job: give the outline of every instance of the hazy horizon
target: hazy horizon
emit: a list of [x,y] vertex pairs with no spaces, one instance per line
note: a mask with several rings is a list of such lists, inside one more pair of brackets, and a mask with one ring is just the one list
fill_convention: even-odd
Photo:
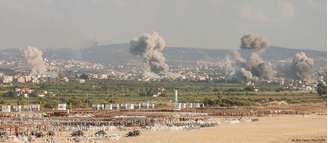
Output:
[[178,1],[168,0],[143,0],[137,1],[115,0],[9,0],[1,0],[0,5],[0,49],[13,48],[24,48],[30,45],[38,47],[42,49],[51,48],[83,48],[93,46],[96,42],[102,45],[107,44],[126,43],[140,34],[155,31],[159,32],[170,47],[188,47],[210,49],[239,49],[240,37],[249,33],[255,33],[263,36],[270,40],[271,45],[275,46],[298,49],[326,50],[326,0],[276,0],[272,1],[250,0],[233,1],[223,0],[206,0],[202,1],[194,0],[182,0]]

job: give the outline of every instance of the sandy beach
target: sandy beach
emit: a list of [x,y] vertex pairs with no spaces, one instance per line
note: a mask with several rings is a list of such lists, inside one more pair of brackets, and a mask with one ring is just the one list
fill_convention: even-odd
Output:
[[268,117],[261,117],[258,122],[241,122],[237,124],[232,124],[223,122],[218,126],[210,128],[201,128],[200,130],[182,131],[166,131],[144,132],[141,136],[128,138],[122,138],[117,142],[122,143],[216,143],[220,142],[229,143],[268,143],[307,142],[311,141],[317,143],[321,142],[325,142],[327,129],[326,128],[326,115],[308,115],[304,116],[294,115],[282,115],[284,116]]

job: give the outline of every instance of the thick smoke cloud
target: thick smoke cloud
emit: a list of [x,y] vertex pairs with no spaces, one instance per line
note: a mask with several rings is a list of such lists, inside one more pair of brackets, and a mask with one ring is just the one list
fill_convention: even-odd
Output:
[[174,74],[169,72],[169,67],[166,63],[165,60],[165,56],[163,55],[163,51],[166,46],[166,44],[163,38],[156,32],[151,32],[153,33],[146,33],[130,41],[130,50],[131,54],[144,57],[143,58],[145,68],[145,72],[144,73],[146,77],[155,78],[159,78],[164,77],[172,79],[174,79],[178,77]]
[[313,59],[310,58],[306,56],[307,55],[303,52],[299,52],[301,53],[296,53],[296,54],[293,59],[292,64],[294,71],[295,69],[296,75],[297,77],[303,80],[307,80],[305,81],[311,80],[311,76],[313,63]]
[[256,53],[251,53],[249,57],[248,56],[245,64],[247,69],[252,70],[252,69],[257,67],[259,64],[264,63],[264,62],[261,57],[258,57],[260,56]]
[[255,52],[259,51],[267,47],[269,44],[268,40],[260,36],[259,36],[252,34],[248,34],[241,37],[241,44],[240,48],[243,50],[253,50],[251,51]]
[[241,65],[245,63],[245,61],[241,56],[239,52],[234,51],[231,55],[232,61],[236,64],[240,66]]
[[291,63],[285,65],[281,67],[280,66],[280,70],[286,78],[293,79],[301,80],[309,82],[311,82],[313,81],[312,76],[313,71],[312,69],[314,62],[312,58],[307,57],[307,55],[303,52],[298,52],[300,53],[296,53],[291,62]]
[[272,66],[270,63],[268,63],[261,58],[258,53],[265,49],[269,44],[268,40],[260,36],[259,36],[252,34],[248,34],[246,35],[241,37],[241,43],[239,53],[237,52],[233,52],[233,53],[230,57],[231,61],[226,62],[231,64],[236,68],[231,68],[235,70],[231,72],[235,73],[234,77],[241,81],[248,81],[253,79],[253,77],[257,77],[261,79],[272,79],[273,75],[273,71]]
[[237,78],[242,80],[243,81],[248,81],[252,80],[253,76],[252,73],[244,68],[240,68],[238,72],[236,74]]
[[250,57],[248,58],[247,63],[247,68],[251,70],[251,73],[255,76],[260,78],[261,79],[271,79],[273,76],[273,71],[272,66],[271,64],[266,62],[256,53],[252,53]]
[[40,50],[34,47],[33,47],[30,46],[25,49],[24,50],[24,57],[27,63],[31,69],[31,74],[33,75],[37,75],[45,73],[47,71],[47,67],[44,61],[43,56],[43,52]]
[[257,65],[257,66],[252,69],[252,73],[256,76],[257,76],[261,79],[272,79],[273,77],[273,73],[274,75],[272,65],[269,63],[264,62]]
[[[230,57],[225,60],[225,74],[240,81],[249,81],[255,78],[269,80],[273,78],[275,74],[271,63],[267,62],[260,57],[259,53],[264,50],[269,44],[268,40],[262,37],[253,34],[249,34],[241,37],[241,43],[239,52],[233,52]],[[304,52],[296,53],[291,62],[282,66],[278,66],[278,74],[283,77],[289,79],[294,79],[301,80],[309,82],[313,81],[313,73],[312,69],[313,65],[313,59],[307,57]]]

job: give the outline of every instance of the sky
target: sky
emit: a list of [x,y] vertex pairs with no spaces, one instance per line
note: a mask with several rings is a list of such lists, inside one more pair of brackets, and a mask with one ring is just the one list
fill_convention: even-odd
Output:
[[326,14],[327,4],[326,0],[0,0],[0,49],[11,48],[24,48],[29,45],[41,48],[87,48],[97,44],[104,44],[127,43],[135,37],[145,33],[156,31],[165,39],[168,46],[201,48],[220,49],[238,49],[240,44],[240,37],[249,33],[257,34],[267,38],[272,45],[290,48],[323,50],[327,48],[326,43]]

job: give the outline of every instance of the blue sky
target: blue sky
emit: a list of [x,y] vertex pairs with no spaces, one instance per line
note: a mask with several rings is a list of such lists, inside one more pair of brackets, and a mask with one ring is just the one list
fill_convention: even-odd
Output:
[[291,48],[312,49],[320,50],[326,48],[326,0],[0,0],[0,48],[25,48],[28,44],[42,48],[83,48],[88,47],[96,41],[100,44],[108,44],[129,42],[133,38],[143,33],[155,31],[159,32],[166,41],[169,46],[194,47],[198,48],[237,49],[240,43],[240,37],[245,34],[250,33],[260,34],[270,40],[271,45],[280,46]]

